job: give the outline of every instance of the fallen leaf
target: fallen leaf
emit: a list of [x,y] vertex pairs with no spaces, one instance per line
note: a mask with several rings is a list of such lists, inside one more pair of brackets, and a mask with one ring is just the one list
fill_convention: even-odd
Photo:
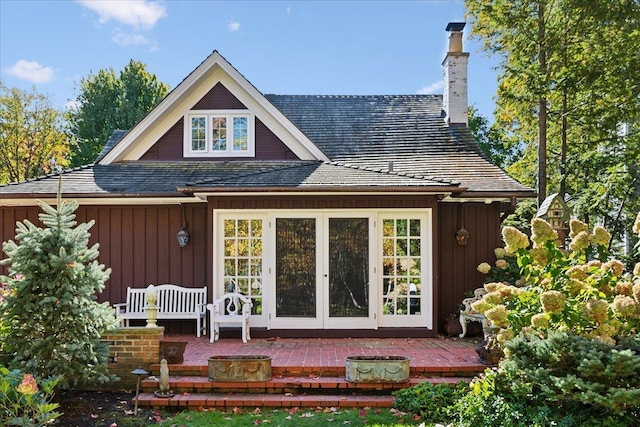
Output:
[[298,417],[302,418],[310,418],[315,416],[315,414],[308,412],[306,413],[304,413]]
[[254,425],[260,425],[262,424],[261,420],[258,419],[254,420],[253,426]]
[[99,415],[97,414],[90,414],[90,418],[95,419],[99,418]]
[[421,416],[417,414],[414,414],[412,418],[413,418],[414,421],[417,421],[421,419]]
[[363,409],[361,410],[359,410],[359,416],[361,417],[365,417],[367,415],[367,411]]

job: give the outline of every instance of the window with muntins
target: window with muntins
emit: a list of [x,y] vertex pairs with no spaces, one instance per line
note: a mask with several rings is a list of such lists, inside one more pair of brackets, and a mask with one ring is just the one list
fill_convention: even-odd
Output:
[[253,116],[247,111],[232,110],[234,111],[191,111],[185,118],[185,134],[184,157],[253,157],[255,153],[254,143]]

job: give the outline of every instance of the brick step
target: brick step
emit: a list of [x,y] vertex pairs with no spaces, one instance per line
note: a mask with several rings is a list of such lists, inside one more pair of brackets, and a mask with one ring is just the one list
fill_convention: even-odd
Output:
[[163,398],[157,397],[152,393],[140,393],[139,398],[139,407],[150,406],[156,408],[175,408],[195,410],[210,409],[222,409],[272,407],[341,407],[345,408],[382,407],[388,408],[392,407],[396,397],[388,395],[381,396],[361,395],[307,395],[303,394],[297,395],[287,393],[283,394],[205,394],[201,393],[187,394],[177,394],[170,398]]
[[[449,377],[473,377],[483,372],[488,367],[479,361],[477,364],[458,366],[453,365],[449,366],[410,366],[410,376],[417,376],[432,377],[436,376]],[[274,377],[294,377],[305,376],[334,377],[345,376],[345,370],[344,366],[276,366],[272,365],[271,372]],[[203,365],[170,364],[168,367],[171,376],[201,376],[208,377],[208,365]],[[160,364],[153,364],[151,367],[151,375],[159,376]]]
[[[415,385],[425,381],[433,383],[456,383],[461,380],[469,380],[469,378],[451,377],[411,377],[409,381],[397,383],[385,382],[370,383],[366,382],[349,382],[343,377],[275,377],[268,381],[260,382],[232,382],[210,381],[205,377],[170,377],[169,381],[170,389],[176,394],[201,393],[233,393],[256,394],[281,394],[292,393],[299,394],[303,393],[316,395],[339,394],[353,394],[388,395],[397,390]],[[159,389],[159,382],[157,378],[143,380],[141,384],[143,392],[152,393]]]

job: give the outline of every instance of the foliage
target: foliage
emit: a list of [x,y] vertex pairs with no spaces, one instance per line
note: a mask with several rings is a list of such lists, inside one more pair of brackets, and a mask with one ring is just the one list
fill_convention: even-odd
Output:
[[521,332],[532,332],[544,336],[550,330],[568,331],[574,334],[610,342],[638,333],[640,329],[640,271],[635,271],[635,279],[624,273],[624,264],[614,259],[607,261],[609,255],[607,248],[610,238],[609,232],[598,226],[589,234],[587,225],[577,220],[570,220],[571,236],[570,252],[559,249],[556,242],[557,234],[546,221],[538,218],[532,221],[532,232],[531,236],[534,246],[529,249],[529,238],[511,226],[503,228],[503,238],[506,244],[505,251],[514,253],[525,283],[485,283],[486,294],[481,301],[474,303],[473,308],[486,316],[493,325],[502,328],[497,337],[499,342],[505,342]]
[[463,381],[456,384],[433,384],[426,381],[412,387],[399,390],[393,393],[396,397],[396,402],[394,406],[401,411],[420,415],[422,420],[426,422],[448,422],[452,421],[452,408],[457,401],[468,391],[468,384]]
[[471,106],[468,110],[468,127],[470,132],[478,142],[480,148],[485,155],[496,165],[503,169],[515,161],[520,150],[518,146],[514,146],[511,141],[504,138],[501,129],[496,123],[491,124],[487,118],[480,115],[478,111],[475,107]]
[[507,344],[505,351],[509,356],[500,365],[500,385],[504,390],[503,394],[512,396],[515,400],[531,401],[540,404],[551,404],[569,408],[592,408],[597,412],[621,415],[625,413],[640,416],[640,337],[636,335],[622,340],[617,344],[613,344],[565,333],[550,332],[548,337],[544,339],[531,334],[516,338]]
[[4,366],[0,366],[0,425],[6,426],[14,425],[34,427],[44,426],[61,415],[56,411],[59,405],[55,403],[49,403],[53,396],[54,390],[60,379],[52,376],[47,379],[38,381],[30,374],[24,374],[18,370],[11,371]]
[[489,426],[496,427],[545,427],[549,426],[568,427],[631,427],[637,425],[638,419],[638,414],[629,413],[617,415],[585,406],[576,406],[566,407],[533,399],[529,396],[513,396],[510,392],[506,379],[498,370],[492,370],[474,380],[470,385],[470,392],[457,401],[454,409],[457,415],[456,426],[463,427]]
[[485,283],[495,283],[493,282],[508,284],[513,283],[519,286],[524,285],[524,279],[521,275],[520,268],[517,262],[515,255],[506,251],[504,248],[497,248],[493,251],[496,257],[496,261],[493,266],[486,262],[481,263],[477,268],[478,271],[486,275]]
[[502,222],[502,226],[511,226],[526,234],[530,233],[530,223],[537,213],[537,205],[535,199],[524,199],[526,200],[519,201],[513,213],[507,216]]
[[16,182],[39,176],[54,171],[54,164],[62,167],[68,165],[67,158],[70,149],[68,140],[63,130],[60,113],[52,108],[49,98],[39,93],[34,89],[29,92],[20,90],[16,88],[8,88],[0,83],[0,184],[10,182]]
[[77,145],[73,150],[72,165],[78,166],[94,162],[114,130],[126,130],[131,128],[159,103],[167,94],[169,89],[168,85],[158,81],[156,76],[147,72],[145,64],[137,61],[131,60],[117,76],[112,68],[99,70],[97,74],[91,74],[80,81],[80,93],[76,99],[77,106],[67,114],[70,127],[70,132],[75,139]]
[[[495,124],[503,129],[502,139],[510,144],[523,146],[523,153],[506,170],[519,181],[532,186],[538,184],[538,144],[542,137],[541,128],[546,135],[547,172],[549,191],[573,195],[574,213],[585,221],[603,224],[618,239],[630,228],[634,215],[640,208],[640,198],[628,196],[638,194],[640,149],[640,55],[640,2],[621,0],[556,0],[466,0],[465,4],[474,35],[482,40],[486,51],[497,54],[501,60],[498,91],[496,97]],[[625,132],[621,132],[621,123],[630,125]]]
[[[536,218],[532,221],[530,237],[512,227],[503,227],[504,250],[514,254],[522,276],[519,280],[485,284],[487,294],[472,307],[484,314],[492,325],[501,328],[496,337],[504,349],[505,359],[500,362],[499,369],[472,383],[470,393],[458,402],[457,410],[462,426],[478,425],[507,426],[633,426],[640,421],[640,279],[640,264],[636,265],[633,274],[626,273],[623,262],[609,258],[608,246],[611,236],[604,228],[597,226],[590,233],[587,224],[572,219],[570,223],[570,252],[558,248],[558,235],[545,220]],[[640,214],[632,230],[640,234]]]
[[108,303],[97,303],[95,294],[102,291],[111,271],[96,261],[98,254],[98,245],[88,248],[89,230],[94,221],[76,226],[75,213],[77,202],[63,202],[59,194],[56,208],[39,201],[42,212],[38,217],[47,228],[41,228],[26,220],[17,223],[15,240],[3,243],[3,250],[10,257],[1,262],[9,265],[10,276],[0,278],[10,289],[0,307],[6,330],[0,360],[8,366],[32,373],[39,377],[53,375],[60,376],[62,386],[108,381],[111,377],[108,372],[106,344],[100,341],[101,334],[116,322]]

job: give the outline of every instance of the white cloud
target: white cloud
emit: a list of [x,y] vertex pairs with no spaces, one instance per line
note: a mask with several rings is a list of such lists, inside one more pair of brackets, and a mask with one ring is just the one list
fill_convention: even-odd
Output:
[[230,20],[228,24],[228,29],[230,32],[234,32],[239,31],[241,26],[239,22],[232,20]]
[[54,72],[52,67],[44,66],[35,61],[20,60],[11,67],[6,70],[7,74],[11,75],[17,78],[36,84],[46,83],[52,80]]
[[149,44],[149,40],[141,34],[128,34],[120,30],[116,30],[112,38],[113,41],[117,44],[125,47],[132,46],[146,45]]
[[286,10],[286,14],[289,15],[291,14],[291,7],[287,7]]
[[158,20],[168,15],[165,8],[160,2],[141,0],[103,0],[99,1],[93,0],[76,0],[82,6],[97,13],[99,17],[99,23],[103,24],[111,20],[137,28],[150,29],[154,27]]
[[444,81],[442,80],[433,83],[418,90],[416,94],[432,94],[440,92],[444,87]]

